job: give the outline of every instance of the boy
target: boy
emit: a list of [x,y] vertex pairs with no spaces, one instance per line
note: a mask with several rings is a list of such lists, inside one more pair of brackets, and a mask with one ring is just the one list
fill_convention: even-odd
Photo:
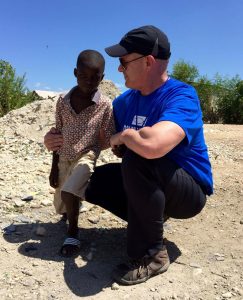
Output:
[[62,133],[63,139],[63,144],[61,148],[53,152],[53,158],[51,171],[49,179],[50,185],[56,189],[54,197],[54,205],[57,213],[62,214],[66,213],[69,225],[66,238],[63,245],[59,251],[62,256],[70,257],[78,253],[80,246],[80,242],[78,238],[78,221],[80,200],[84,198],[85,191],[90,177],[94,169],[97,158],[101,150],[109,147],[109,140],[114,131],[114,126],[111,101],[99,93],[98,87],[104,76],[104,72],[105,62],[103,56],[98,52],[94,50],[85,50],[79,54],[77,61],[77,66],[74,70],[74,74],[77,79],[77,85],[64,97],[60,97],[57,102],[56,109],[56,130],[52,129],[57,133]]

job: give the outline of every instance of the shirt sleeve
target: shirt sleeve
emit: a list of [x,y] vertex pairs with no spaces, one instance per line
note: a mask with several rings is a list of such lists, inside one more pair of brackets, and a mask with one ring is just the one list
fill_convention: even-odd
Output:
[[200,130],[203,124],[202,119],[202,114],[199,100],[196,92],[194,88],[190,87],[184,87],[186,88],[181,88],[174,94],[168,100],[165,106],[160,115],[159,121],[170,121],[175,123],[181,127],[184,131],[186,135],[188,144],[190,144],[198,130]]
[[57,100],[56,108],[55,117],[55,123],[56,129],[60,131],[61,133],[62,129],[62,120],[61,113],[63,108],[62,101],[63,101],[61,97]]
[[113,111],[111,102],[109,102],[106,107],[104,113],[102,122],[101,127],[104,131],[105,145],[107,147],[109,147],[110,143],[110,139],[111,137],[115,132],[115,126],[114,122]]

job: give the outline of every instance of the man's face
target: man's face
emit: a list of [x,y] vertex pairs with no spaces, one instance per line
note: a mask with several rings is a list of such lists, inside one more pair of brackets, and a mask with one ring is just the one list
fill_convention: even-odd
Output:
[[83,93],[88,95],[91,94],[96,91],[100,83],[103,78],[103,71],[101,68],[97,67],[92,67],[84,65],[79,65],[78,67],[74,69],[74,74],[77,79],[77,83],[79,88]]
[[145,73],[146,63],[146,56],[136,53],[132,53],[119,58],[120,62],[120,64],[118,68],[118,71],[123,73],[125,81],[125,85],[129,88],[136,89],[140,90],[140,87],[142,87]]

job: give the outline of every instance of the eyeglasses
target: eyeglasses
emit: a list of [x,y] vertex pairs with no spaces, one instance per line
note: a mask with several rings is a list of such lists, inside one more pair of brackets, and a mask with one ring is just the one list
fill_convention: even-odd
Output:
[[137,58],[133,59],[129,61],[124,61],[123,58],[119,58],[120,65],[122,66],[125,71],[128,64],[129,63],[130,63],[137,60],[142,58],[148,55],[144,55],[142,56],[141,56]]

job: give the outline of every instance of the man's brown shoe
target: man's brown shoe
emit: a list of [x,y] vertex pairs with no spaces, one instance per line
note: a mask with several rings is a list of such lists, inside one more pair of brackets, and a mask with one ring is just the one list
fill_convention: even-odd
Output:
[[168,254],[164,244],[162,251],[161,249],[156,255],[152,256],[145,256],[141,259],[131,260],[127,263],[122,264],[118,265],[116,269],[114,270],[113,275],[114,280],[121,284],[126,285],[131,285],[141,283],[147,281],[151,277],[160,274],[164,272],[169,268],[170,262]]

